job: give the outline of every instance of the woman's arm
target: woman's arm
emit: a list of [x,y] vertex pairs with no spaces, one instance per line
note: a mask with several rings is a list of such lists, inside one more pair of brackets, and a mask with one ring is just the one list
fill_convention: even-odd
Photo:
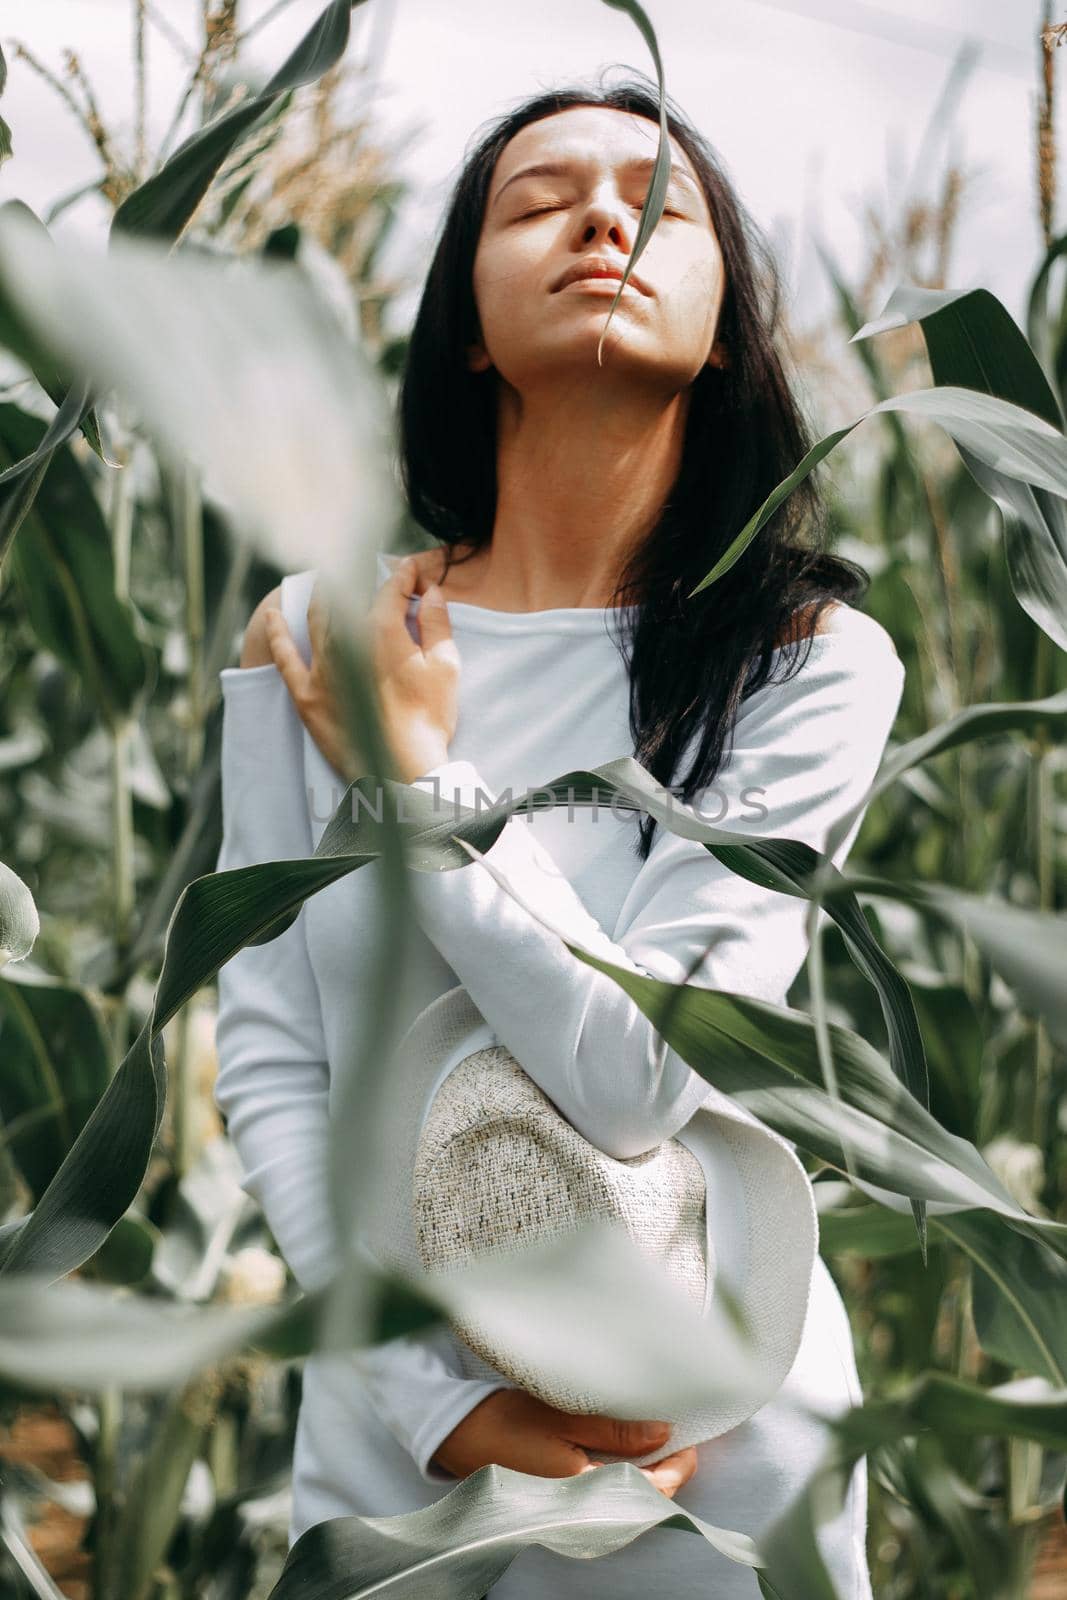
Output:
[[[311,1292],[327,1283],[342,1261],[327,1186],[329,1151],[329,1068],[318,989],[306,948],[304,910],[275,940],[241,949],[218,971],[217,1070],[214,1097],[244,1167],[243,1189],[258,1201],[283,1257],[304,1291]],[[303,729],[280,674],[272,664],[223,670],[222,797],[223,836],[216,871],[270,860],[300,858],[311,853],[307,800],[303,785]],[[410,1453],[427,1481],[451,1482],[449,1473],[429,1464],[438,1445],[482,1398],[506,1385],[463,1377],[447,1329],[441,1327],[352,1354],[367,1394],[386,1426]],[[243,660],[256,659],[247,639]]]
[[[807,901],[756,886],[733,873],[699,844],[661,828],[621,907],[613,938],[595,921],[520,812],[508,821],[487,855],[536,915],[532,914],[477,864],[440,872],[411,872],[412,890],[422,927],[464,984],[486,1021],[568,1120],[588,1139],[616,1159],[636,1156],[679,1132],[704,1099],[708,1085],[662,1039],[635,1003],[612,979],[575,958],[552,929],[607,961],[672,982],[684,981],[690,964],[708,944],[711,951],[690,981],[782,1004],[806,956]],[[765,686],[744,702],[728,766],[695,811],[724,828],[803,841],[822,849],[829,827],[862,798],[875,775],[899,705],[905,672],[886,632],[869,617],[849,611],[836,633],[816,636],[809,659],[793,681]],[[440,764],[417,780],[421,788],[438,781],[446,815],[454,798],[473,808],[489,791],[475,766],[458,759]],[[833,857],[840,866],[861,824],[861,813]],[[740,801],[746,795],[767,810],[753,821]],[[730,799],[729,813],[721,818],[722,795]]]
[[[317,993],[306,950],[303,911],[275,940],[241,949],[219,969],[216,1032],[217,1075],[213,1095],[245,1169],[242,1187],[260,1203],[282,1254],[303,1289],[310,1292],[328,1282],[341,1258],[324,1178],[328,1156],[329,1074]],[[311,850],[306,806],[298,805],[303,755],[301,726],[292,716],[283,687],[273,664],[223,670],[222,795],[222,842],[215,870],[306,856]]]

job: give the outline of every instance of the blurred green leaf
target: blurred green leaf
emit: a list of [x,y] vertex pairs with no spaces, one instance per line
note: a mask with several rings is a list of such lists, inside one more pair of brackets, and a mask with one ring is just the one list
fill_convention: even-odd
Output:
[[[395,493],[377,428],[385,426],[385,409],[376,381],[310,288],[291,268],[254,266],[233,276],[213,262],[161,260],[154,246],[124,244],[121,261],[76,264],[56,252],[36,253],[39,242],[30,234],[34,262],[19,267],[57,293],[55,326],[92,325],[91,348],[111,340],[118,369],[133,363],[137,405],[154,413],[161,433],[177,444],[207,450],[216,485],[248,524],[267,527],[288,549],[304,536],[326,540],[324,564],[332,557],[348,571],[359,550],[372,562],[376,538]],[[65,1164],[32,1216],[0,1229],[3,1270],[68,1273],[97,1250],[142,1183],[162,1115],[165,1075],[157,1032],[172,1012],[167,987],[175,968],[172,951],[161,980],[162,1008],[142,1029]],[[236,944],[205,945],[175,981],[179,1006],[249,937],[263,937],[279,910],[296,909],[312,887],[306,880],[300,893],[275,904],[271,914],[247,925]],[[179,938],[195,900],[187,889],[172,918],[171,933]],[[364,538],[353,542],[350,507],[360,503]],[[205,322],[205,303],[216,320]],[[330,881],[330,869],[314,882]]]
[[819,1213],[820,1251],[825,1256],[852,1253],[871,1259],[907,1254],[917,1251],[919,1246],[913,1225],[907,1215],[876,1204],[861,1204],[828,1209]]
[[[1016,1236],[1005,1250],[1002,1224],[988,1212],[974,1210],[934,1216],[930,1222],[933,1242],[956,1245],[972,1264],[974,1326],[983,1349],[1008,1365],[1045,1378],[1054,1384],[1067,1385],[1067,1261],[1035,1239]],[[820,1247],[824,1254],[854,1252],[871,1259],[900,1255],[916,1248],[907,1216],[878,1205],[848,1205],[819,1211]]]
[[[547,1375],[604,1396],[608,1414],[624,1417],[667,1416],[718,1397],[746,1395],[754,1412],[767,1394],[767,1375],[720,1306],[704,1318],[659,1263],[643,1254],[620,1225],[595,1224],[501,1257],[406,1281],[379,1275],[354,1257],[342,1265],[332,1283],[311,1295],[264,1309],[178,1303],[67,1281],[48,1286],[32,1273],[0,1279],[0,1378],[22,1389],[70,1388],[97,1393],[111,1386],[138,1392],[164,1391],[250,1346],[289,1358],[310,1353],[347,1353],[446,1316],[451,1322],[484,1327],[496,1342]],[[333,1311],[347,1280],[357,1277],[369,1286],[372,1314],[366,1326],[340,1325]],[[662,1347],[664,1318],[671,1319],[670,1349]]]
[[[89,698],[109,725],[132,711],[149,678],[148,650],[139,636],[132,606],[117,596],[110,534],[95,495],[72,451],[62,445],[56,447],[33,507],[24,520],[10,552],[9,570],[19,589],[19,598],[41,644],[77,673]],[[13,405],[0,403],[0,462],[23,456],[40,447],[46,425]]]
[[824,1458],[799,1495],[761,1538],[760,1549],[763,1563],[756,1574],[762,1600],[841,1600],[823,1559],[816,1537],[817,1528],[840,1512],[846,1491],[845,1470],[840,1464],[838,1447],[832,1442],[827,1448]]
[[250,131],[284,93],[315,82],[341,59],[348,45],[351,13],[365,0],[331,0],[260,93],[248,97],[185,140],[154,176],[128,196],[113,215],[112,234],[122,232],[176,239],[193,213],[222,164],[244,135]]
[[1062,387],[1063,316],[1053,317],[1049,305],[1049,289],[1052,270],[1056,263],[1067,250],[1067,233],[1053,240],[1046,252],[1031,286],[1027,308],[1027,338],[1046,375],[1060,377]]
[[943,1126],[975,1143],[979,1143],[980,1087],[984,1044],[982,1023],[968,994],[961,985],[925,972],[918,975],[906,968],[925,1043],[931,1076],[931,1109]]
[[147,1218],[130,1210],[109,1234],[102,1247],[86,1263],[85,1273],[98,1283],[130,1287],[144,1284],[152,1268],[153,1258],[161,1238],[159,1231]]
[[975,1329],[983,1349],[1012,1367],[1042,1375],[1051,1382],[1067,1386],[1067,1263],[1036,1239],[1017,1238],[1010,1253],[999,1249],[994,1220],[980,1213],[968,1213],[938,1220],[942,1233],[966,1253],[972,1263],[972,1307]]
[[118,1514],[114,1545],[117,1569],[115,1591],[130,1600],[142,1600],[151,1591],[159,1566],[164,1560],[179,1523],[189,1473],[204,1449],[223,1394],[213,1373],[203,1380],[192,1382],[169,1399],[162,1416],[155,1423],[146,1451],[138,1458],[127,1481]]
[[31,951],[39,933],[40,923],[33,897],[28,887],[12,869],[0,860],[0,969],[9,962],[23,960]]
[[840,1416],[833,1425],[840,1439],[852,1450],[864,1451],[920,1428],[929,1428],[940,1434],[974,1438],[1001,1437],[1029,1439],[1061,1452],[1067,1444],[1067,1391],[1039,1377],[1021,1378],[987,1389],[941,1372],[926,1372],[911,1382],[901,1393],[879,1401],[871,1401]]
[[1015,992],[1023,1009],[1044,1019],[1055,1042],[1067,1045],[1067,990],[1062,981],[1067,965],[1067,917],[953,889],[946,885],[916,881],[896,882],[857,872],[845,873],[846,884],[857,894],[871,894],[905,902],[934,912],[939,918],[964,930]]
[[202,1369],[268,1336],[282,1334],[290,1315],[306,1322],[308,1313],[296,1307],[187,1307],[74,1280],[48,1285],[32,1274],[0,1279],[0,1373],[8,1384],[31,1391],[65,1389],[96,1393],[117,1385],[131,1392],[158,1392],[195,1377]]
[[381,379],[358,344],[344,336],[335,314],[305,275],[291,264],[254,257],[220,260],[186,251],[170,253],[156,241],[118,236],[106,257],[76,246],[44,251],[38,238],[12,218],[0,216],[0,260],[9,290],[33,326],[42,327],[89,381],[121,392],[167,458],[188,456],[239,531],[284,571],[298,558],[337,581],[338,594],[355,605],[353,590],[362,583],[369,606],[376,550],[396,513],[396,486],[388,469],[390,418]]
[[[0,165],[14,154],[10,127],[4,119],[0,118]],[[7,78],[7,65],[1,48],[0,50],[0,96],[5,91]]]
[[[30,372],[57,407],[61,405],[73,381],[72,375],[64,370],[55,353],[40,336],[28,327],[0,283],[0,346],[12,353]],[[0,204],[0,213],[17,215],[27,227],[36,230],[41,239],[51,244],[51,236],[30,207],[20,200],[13,199]],[[95,410],[90,408],[80,420],[81,430],[94,453],[109,466],[115,466],[105,455]]]
[[[755,1411],[773,1392],[764,1366],[753,1356],[744,1327],[732,1321],[724,1294],[715,1295],[703,1316],[655,1258],[642,1253],[621,1223],[591,1222],[561,1236],[537,1239],[528,1246],[516,1239],[507,1251],[424,1276],[417,1286],[447,1306],[450,1319],[459,1328],[476,1328],[489,1349],[506,1352],[508,1360],[595,1398],[593,1409],[605,1415],[638,1419],[679,1415],[693,1405],[734,1397]],[[672,1331],[666,1347],[661,1332],[666,1324]]]
[[[322,1347],[321,1332],[327,1289],[271,1306],[182,1305],[78,1280],[48,1284],[34,1274],[0,1277],[0,1375],[7,1384],[29,1391],[67,1389],[96,1394],[114,1387],[137,1393],[161,1392],[195,1378],[206,1367],[251,1347],[288,1360]],[[370,1339],[389,1339],[439,1320],[441,1312],[434,1302],[407,1285],[380,1282]]]
[[927,1372],[912,1382],[900,1395],[851,1409],[830,1423],[836,1435],[802,1491],[773,1526],[759,1537],[762,1566],[758,1573],[761,1594],[771,1600],[840,1600],[815,1541],[815,1529],[841,1512],[852,1465],[874,1447],[925,1431],[968,1438],[997,1437],[1031,1439],[1061,1451],[1067,1441],[1067,1389],[1053,1389],[1041,1378],[1024,1379],[992,1389],[982,1389],[941,1373]]
[[[32,455],[0,471],[0,564],[34,500],[47,471],[56,446],[70,437],[90,408],[90,388],[83,380],[69,390],[58,410],[48,423],[39,445]],[[0,265],[0,284],[2,284],[2,265]]]
[[[128,196],[112,217],[111,240],[119,233],[147,235],[174,241],[188,222],[218,170],[243,135],[289,91],[315,81],[341,58],[348,44],[351,11],[365,0],[332,0],[258,95],[247,99],[187,139],[155,175]],[[28,510],[48,464],[52,450],[91,416],[90,388],[79,381],[64,395],[59,411],[35,451],[0,473],[0,487],[21,479],[0,497],[0,558]],[[7,303],[3,255],[0,251],[0,307]],[[0,144],[9,130],[0,121]]]
[[68,1155],[76,1137],[110,1081],[111,1042],[89,994],[79,986],[30,970],[17,972],[9,967],[0,980],[0,1047],[5,1065],[0,1077],[0,1115],[8,1148],[35,1202],[41,1196]]
[[973,1583],[974,1600],[1014,1600],[1020,1591],[1020,1575],[1011,1537],[1006,1539],[989,1514],[988,1499],[976,1494],[946,1459],[953,1443],[926,1432],[894,1450],[894,1460],[899,1467],[905,1496],[926,1524],[941,1525],[959,1554]]
[[1066,690],[1040,700],[968,706],[938,725],[895,749],[884,758],[868,792],[852,810],[834,824],[827,833],[826,850],[831,855],[863,807],[870,804],[909,771],[934,756],[977,740],[996,737],[1009,732],[1032,733],[1044,726],[1054,735],[1067,734],[1067,694]]

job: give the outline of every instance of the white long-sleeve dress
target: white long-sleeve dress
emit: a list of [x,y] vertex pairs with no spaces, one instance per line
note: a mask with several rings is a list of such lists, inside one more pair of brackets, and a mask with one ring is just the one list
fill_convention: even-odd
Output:
[[[708,1084],[662,1043],[646,1016],[608,976],[577,960],[558,937],[476,863],[444,873],[411,873],[420,932],[403,981],[410,1019],[457,982],[465,986],[486,1024],[583,1135],[617,1158],[637,1154],[684,1130],[705,1097]],[[292,1274],[309,1291],[328,1281],[340,1259],[326,1184],[332,1067],[346,1063],[373,973],[374,862],[310,897],[291,927],[270,943],[242,950],[220,969],[215,1098],[244,1166],[244,1189],[257,1199]],[[633,852],[634,815],[564,806],[512,815],[489,854],[526,901],[585,948],[668,981],[682,981],[699,951],[711,947],[693,981],[782,1004],[806,956],[805,901],[760,888],[731,872],[698,844],[659,827],[646,863]],[[448,760],[425,776],[466,803],[510,789],[514,797],[566,773],[632,754],[626,665],[611,635],[612,611],[565,607],[518,614],[450,601],[447,610],[462,661],[459,718]],[[727,764],[693,809],[721,827],[802,840],[822,849],[829,827],[864,796],[882,756],[901,698],[904,670],[886,630],[858,609],[839,603],[793,679],[763,686],[742,703]],[[443,1327],[364,1352],[307,1358],[294,1457],[290,1544],[315,1522],[343,1515],[394,1516],[435,1502],[456,1480],[431,1462],[438,1445],[477,1402],[507,1382],[464,1377],[452,1332]],[[699,1468],[675,1501],[709,1522],[757,1537],[791,1502],[822,1452],[827,1432],[789,1403],[796,1397],[830,1414],[861,1400],[847,1314],[826,1265],[817,1257],[797,1359],[780,1391],[743,1424],[698,1447]],[[304,728],[275,665],[223,670],[222,841],[218,870],[312,853],[346,788]],[[756,1600],[756,1577],[691,1534],[655,1529],[612,1556],[574,1562],[536,1546],[520,1554],[490,1591],[494,1600],[644,1600],[648,1593]],[[870,1600],[865,1544],[867,1481],[864,1462],[855,1468],[842,1514],[820,1530],[819,1544],[843,1600]],[[306,660],[310,658],[306,614],[314,572],[284,579],[281,608]],[[833,856],[840,865],[860,828],[862,812]],[[379,583],[392,572],[393,557],[379,556]]]

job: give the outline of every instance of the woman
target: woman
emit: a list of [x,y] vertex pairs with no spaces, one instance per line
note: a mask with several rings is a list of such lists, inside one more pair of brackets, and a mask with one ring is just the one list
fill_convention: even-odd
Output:
[[[634,239],[657,145],[659,102],[648,84],[541,94],[497,122],[466,161],[452,197],[416,319],[401,395],[401,465],[412,514],[439,542],[404,563],[381,557],[373,617],[378,695],[397,775],[473,804],[630,753],[704,819],[823,846],[829,827],[866,794],[899,706],[904,671],[885,630],[855,607],[866,575],[819,550],[820,503],[810,483],[792,496],[742,558],[709,590],[687,599],[747,518],[804,454],[809,442],[774,343],[778,282],[714,154],[676,108],[668,108],[673,170],[665,211],[612,315],[599,365],[596,347]],[[806,956],[805,902],[756,888],[668,829],[561,808],[513,816],[488,855],[522,891],[525,907],[480,867],[411,876],[419,930],[403,980],[409,1016],[459,981],[484,1019],[579,1131],[616,1157],[641,1153],[685,1127],[707,1090],[615,983],[569,953],[553,926],[639,970],[782,1003]],[[284,1257],[307,1289],[326,1281],[339,1260],[325,1188],[330,1066],[342,1063],[371,975],[372,864],[313,897],[281,938],[240,952],[220,972],[217,1101]],[[590,1449],[647,1458],[664,1434],[609,1418],[565,1417],[511,1385],[463,1378],[451,1334],[440,1329],[356,1355],[308,1358],[296,1444],[290,1541],[327,1516],[395,1514],[433,1503],[458,1479],[490,1461],[550,1477],[588,1469]],[[224,670],[223,843],[219,868],[311,852],[359,763],[342,738],[328,681],[313,572],[286,579],[253,613],[238,668]],[[817,1259],[798,1357],[780,1393],[738,1429],[642,1468],[663,1492],[708,1521],[758,1536],[795,1496],[821,1454],[826,1432],[793,1402],[836,1412],[861,1399],[847,1318],[827,1268]],[[580,1564],[533,1545],[492,1588],[493,1600],[646,1595],[757,1597],[757,1578],[696,1539],[657,1528],[612,1555]],[[842,1514],[819,1532],[820,1549],[844,1600],[871,1595],[865,1557],[866,1475],[859,1465]],[[859,817],[834,855],[840,864],[858,831]]]

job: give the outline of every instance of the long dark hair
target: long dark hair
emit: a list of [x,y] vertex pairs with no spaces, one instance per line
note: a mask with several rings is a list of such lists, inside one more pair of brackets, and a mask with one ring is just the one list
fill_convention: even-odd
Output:
[[[825,503],[811,476],[795,490],[725,575],[698,596],[685,600],[773,488],[793,470],[813,443],[775,343],[781,304],[781,277],[770,247],[745,210],[709,144],[668,98],[667,123],[703,186],[723,257],[726,282],[716,337],[726,346],[727,367],[704,367],[691,386],[682,464],[658,521],[624,566],[612,602],[637,604],[616,623],[629,669],[632,754],[672,794],[690,805],[722,767],[740,702],[767,681],[783,681],[800,669],[824,605],[861,598],[870,579],[861,567],[825,551]],[[560,88],[528,99],[492,123],[465,161],[451,195],[413,328],[398,398],[400,474],[413,518],[446,546],[446,571],[458,543],[479,549],[491,542],[496,506],[496,383],[467,367],[464,348],[479,336],[472,270],[492,174],[500,153],[520,128],[572,107],[610,107],[659,121],[658,89],[638,76],[613,88]],[[642,813],[636,852],[647,860],[656,823]],[[676,768],[691,744],[695,750],[686,774],[676,777]]]

